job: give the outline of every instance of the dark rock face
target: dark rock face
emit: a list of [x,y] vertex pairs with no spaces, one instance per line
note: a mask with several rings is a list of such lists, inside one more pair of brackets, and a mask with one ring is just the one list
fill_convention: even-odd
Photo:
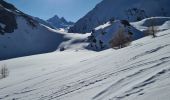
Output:
[[126,12],[125,10],[127,18],[128,20],[132,20],[129,18],[132,18],[136,20],[137,21],[139,21],[145,18],[147,18],[147,16],[145,10],[137,8],[132,8],[128,9]]
[[14,32],[15,29],[17,29],[17,25],[16,16],[20,16],[24,17],[27,21],[27,23],[33,27],[33,28],[37,26],[38,22],[35,20],[30,16],[26,14],[25,14],[22,12],[16,9],[14,5],[13,7],[13,5],[6,2],[2,0],[0,2],[0,23],[6,26],[2,27],[0,24],[0,34],[3,35],[6,33],[10,33]]
[[12,6],[14,5],[8,3],[3,0],[0,0],[0,4],[5,8],[12,10],[18,10],[14,7],[16,6]]
[[[14,32],[15,29],[17,29],[17,24],[15,16],[16,15],[12,12],[18,10],[13,5],[8,3],[3,0],[0,0],[0,23],[6,26],[2,27],[0,25],[0,34],[4,35],[6,33],[10,33]],[[8,9],[10,10],[7,10]]]
[[6,9],[0,8],[0,23],[4,24],[6,26],[4,28],[0,27],[0,32],[1,34],[6,33],[10,33],[14,32],[15,29],[17,29],[17,24],[16,19],[14,14],[10,12],[5,10]]
[[121,23],[126,27],[127,26],[131,26],[129,22],[126,20],[121,20]]

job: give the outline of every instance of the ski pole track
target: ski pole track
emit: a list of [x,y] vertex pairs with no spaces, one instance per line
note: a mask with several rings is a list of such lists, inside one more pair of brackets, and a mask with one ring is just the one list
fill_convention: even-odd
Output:
[[[67,87],[60,90],[53,94],[51,94],[50,98],[52,99],[57,98],[64,95],[68,94],[77,90],[83,89],[81,88],[97,83],[95,82],[99,82],[112,76],[117,73],[121,73],[120,72],[119,70],[118,72],[107,74],[110,72],[107,72],[103,74],[101,74],[96,77],[92,78],[92,77],[88,79],[90,80],[85,80],[81,81],[78,83],[74,84],[71,86],[67,86]],[[138,72],[142,72],[144,70],[141,70]],[[69,83],[69,85],[71,84],[73,83]],[[160,65],[158,64],[159,65],[154,65],[156,66]],[[164,62],[163,62],[161,63],[166,63]],[[130,76],[129,76],[127,77],[132,77]],[[49,98],[47,97],[46,97],[44,98]],[[122,70],[121,71],[125,71],[123,70]],[[136,74],[138,74],[137,72]]]
[[[102,100],[106,97],[111,94],[114,94],[115,96],[119,94],[119,91],[122,92],[122,90],[127,88],[132,87],[135,85],[141,83],[139,82],[135,82],[135,80],[142,79],[142,78],[145,74],[145,76],[150,74],[151,72],[156,71],[156,73],[158,69],[158,74],[162,73],[162,65],[166,65],[167,66],[169,65],[169,61],[164,61],[159,63],[158,63],[155,65],[148,68],[141,69],[132,74],[130,74],[130,75],[123,78],[122,78],[116,82],[115,83],[104,90],[96,95],[96,96],[93,97],[94,100]],[[149,78],[145,80],[144,79],[145,84],[142,85],[145,86],[145,85],[153,83],[155,81],[149,81],[147,80],[151,80],[149,79],[153,77],[151,76],[152,77],[148,76]],[[142,82],[144,81],[142,80],[140,81]]]
[[[114,99],[118,100],[116,99],[120,100],[124,98],[135,94],[142,95],[145,93],[141,91],[144,91],[144,87],[145,87],[153,83],[157,82],[157,79],[163,75],[164,74],[169,73],[170,74],[170,68],[166,68],[168,69],[163,69],[158,72],[152,76],[140,83],[133,87],[129,90],[125,91],[121,96],[114,97],[111,99],[109,100],[114,100]],[[166,76],[170,76],[170,75],[168,75]]]

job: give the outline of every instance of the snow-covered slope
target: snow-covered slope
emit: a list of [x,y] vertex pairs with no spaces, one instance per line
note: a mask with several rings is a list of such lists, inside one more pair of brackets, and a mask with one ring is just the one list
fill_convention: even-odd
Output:
[[89,32],[94,28],[108,21],[112,18],[117,19],[125,19],[131,21],[135,21],[140,20],[147,17],[160,16],[170,16],[170,11],[169,13],[170,7],[169,8],[170,1],[168,0],[103,0],[102,2],[97,5],[94,9],[87,14],[77,22],[76,22],[74,26],[70,28],[69,32],[83,33],[88,32]]
[[59,29],[59,28],[63,28],[68,29],[66,28],[70,27],[74,25],[74,23],[70,21],[68,21],[63,17],[60,18],[56,15],[51,18],[46,21],[48,22],[55,27]]
[[131,25],[132,25],[136,28],[142,31],[145,31],[149,29],[147,28],[154,26],[158,32],[159,31],[170,29],[170,17],[150,17],[152,18],[147,18],[137,22],[132,22]]
[[[101,50],[106,49],[112,47],[112,45],[113,41],[117,42],[118,41],[122,38],[123,39],[122,42],[125,41],[131,41],[139,39],[145,36],[144,35],[141,31],[140,31],[135,28],[129,24],[129,22],[125,20],[116,20],[112,22],[108,22],[105,24],[101,25],[94,29],[89,38],[90,44],[89,48],[91,48],[95,50]],[[120,34],[122,37],[118,37]],[[119,38],[119,40],[117,39]]]
[[57,51],[61,51],[70,50],[77,51],[87,49],[87,48],[89,44],[88,38],[90,35],[90,33],[83,34],[75,33],[62,33],[64,34],[64,38],[68,40],[67,41],[63,41],[59,46]]
[[157,37],[153,38],[149,36],[132,42],[130,46],[118,50],[110,49],[100,52],[95,52],[91,51],[83,50],[78,51],[68,50],[61,52],[55,52],[47,54],[37,55],[32,56],[13,59],[10,60],[0,61],[0,65],[6,64],[10,72],[8,77],[0,80],[0,100],[41,100],[169,100],[170,96],[170,57],[170,29],[162,32],[157,33]]
[[36,54],[51,52],[57,50],[58,47],[60,43],[64,40],[66,40],[63,38],[63,34],[49,28],[38,22],[31,17],[32,16],[27,15],[20,11],[12,5],[5,2],[6,1],[1,0],[0,3],[0,60],[5,59],[16,57],[25,56],[29,55]]

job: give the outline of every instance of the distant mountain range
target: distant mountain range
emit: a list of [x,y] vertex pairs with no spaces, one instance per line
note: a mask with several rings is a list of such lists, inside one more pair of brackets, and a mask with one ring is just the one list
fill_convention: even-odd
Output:
[[74,25],[74,22],[68,21],[63,17],[60,18],[56,15],[51,18],[46,21],[48,22],[53,26],[57,28],[66,28],[70,27]]
[[60,18],[56,15],[54,16],[53,17],[48,19],[49,20],[44,20],[37,17],[34,17],[34,19],[40,23],[49,27],[53,29],[57,29],[57,30],[62,28],[63,29],[68,30],[68,28],[74,25],[74,22],[68,21],[63,17]]
[[157,16],[164,16],[169,17],[170,15],[170,8],[169,3],[170,5],[170,0],[104,0],[101,2],[92,10],[82,18],[75,23],[74,26],[69,29],[69,32],[78,33],[84,33],[89,32],[96,27],[102,24],[103,24],[111,19],[126,20],[133,22],[134,21],[139,21],[145,18]]

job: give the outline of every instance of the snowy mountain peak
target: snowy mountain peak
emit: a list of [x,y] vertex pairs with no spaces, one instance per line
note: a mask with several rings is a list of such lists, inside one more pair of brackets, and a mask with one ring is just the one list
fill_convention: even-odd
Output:
[[59,19],[63,22],[67,22],[65,18],[63,17],[62,17]]
[[58,17],[58,15],[54,15],[53,17],[48,19],[47,21],[52,25],[57,28],[67,28],[73,25],[75,23],[68,21],[63,17],[59,18],[61,17]]
[[59,19],[58,15],[54,15],[55,16],[51,18]]
[[0,3],[0,7],[3,7],[7,9],[13,10],[17,10],[17,8],[13,5],[8,3],[3,0],[1,0]]

